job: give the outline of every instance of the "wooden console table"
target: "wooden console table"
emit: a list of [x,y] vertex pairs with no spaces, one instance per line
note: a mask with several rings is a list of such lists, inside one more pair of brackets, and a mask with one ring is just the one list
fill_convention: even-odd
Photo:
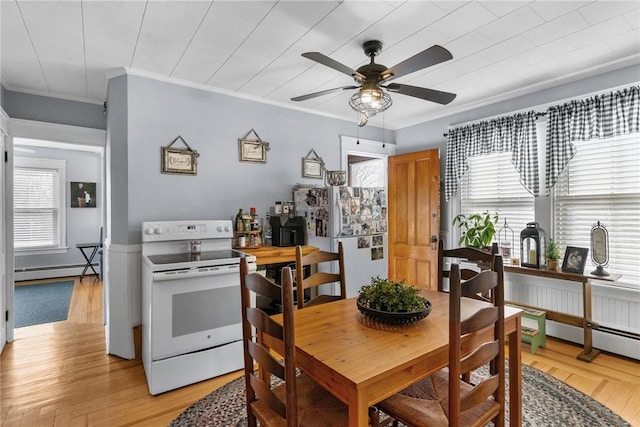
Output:
[[[253,248],[238,248],[237,250],[257,257],[256,263],[258,266],[270,264],[274,264],[290,262],[295,262],[295,246],[291,247],[286,247],[264,246],[265,247]],[[303,255],[318,251],[319,248],[312,246],[302,246]]]
[[566,324],[583,328],[584,341],[583,348],[583,352],[576,357],[583,361],[590,362],[601,352],[592,346],[592,329],[598,329],[598,324],[592,321],[591,280],[612,281],[616,281],[622,276],[619,274],[611,274],[608,276],[597,276],[589,274],[580,274],[551,270],[505,265],[504,272],[534,276],[576,282],[582,284],[583,303],[583,317],[576,316],[564,313],[552,311],[547,309],[514,302],[515,305],[546,311],[547,315],[547,319]]

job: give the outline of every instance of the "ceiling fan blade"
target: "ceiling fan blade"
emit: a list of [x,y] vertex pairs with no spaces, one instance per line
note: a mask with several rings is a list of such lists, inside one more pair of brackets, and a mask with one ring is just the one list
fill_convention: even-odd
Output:
[[384,87],[391,92],[398,93],[438,103],[444,105],[448,104],[454,100],[457,95],[453,93],[445,92],[426,88],[402,84],[392,83]]
[[386,80],[391,80],[440,63],[449,60],[453,58],[452,54],[446,49],[438,45],[435,45],[405,60],[394,66],[389,68],[382,73],[383,76],[391,74]]
[[301,55],[304,57],[310,59],[321,64],[358,79],[359,80],[364,80],[365,76],[358,72],[343,64],[336,61],[321,53],[317,52],[308,52]]
[[290,99],[293,101],[302,101],[313,98],[325,95],[334,92],[342,90],[357,89],[360,87],[358,86],[346,86],[342,87],[339,87],[325,90],[296,97]]

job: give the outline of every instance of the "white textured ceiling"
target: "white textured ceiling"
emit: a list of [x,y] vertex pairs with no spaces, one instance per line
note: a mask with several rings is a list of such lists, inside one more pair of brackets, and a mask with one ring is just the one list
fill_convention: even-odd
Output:
[[[318,51],[354,69],[369,61],[360,47],[365,40],[378,39],[385,45],[376,62],[390,67],[437,43],[452,52],[454,59],[399,78],[395,82],[457,93],[457,99],[445,106],[391,92],[393,106],[384,113],[384,126],[395,129],[489,103],[640,63],[640,0],[623,1],[218,1],[53,1],[1,0],[1,79],[5,89],[102,103],[106,96],[107,75],[123,67],[137,73],[163,78],[282,105],[355,121],[356,115],[347,104],[352,91],[343,91],[301,102],[290,101],[290,97],[355,83],[348,76],[302,57],[303,52]],[[383,119],[380,114],[369,121],[380,127]]]

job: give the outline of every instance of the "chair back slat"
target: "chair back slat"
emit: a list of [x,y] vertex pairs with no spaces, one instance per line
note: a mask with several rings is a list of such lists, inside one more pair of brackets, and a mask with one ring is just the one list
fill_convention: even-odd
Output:
[[497,285],[497,273],[493,271],[487,270],[488,271],[476,272],[476,275],[466,280],[462,296],[465,297],[472,297],[479,293],[483,293],[492,291]]
[[247,319],[257,330],[268,334],[281,341],[284,340],[284,331],[282,326],[276,322],[266,313],[263,310],[251,307],[246,310]]
[[465,319],[461,321],[461,335],[463,335],[477,331],[487,327],[495,323],[499,315],[499,311],[497,307],[488,307],[482,309]]
[[338,282],[341,278],[339,274],[328,273],[326,272],[319,272],[307,278],[302,281],[302,288],[305,289],[318,286],[329,283]]
[[274,358],[268,348],[255,342],[251,341],[248,344],[249,353],[252,357],[255,363],[263,369],[267,371],[272,375],[283,380],[285,379],[285,373],[284,366]]
[[470,354],[461,359],[461,372],[470,372],[492,361],[498,354],[499,348],[498,350],[499,342],[496,340],[484,343],[479,347],[478,347]]
[[497,375],[494,375],[484,380],[480,383],[474,386],[472,390],[461,399],[460,406],[460,411],[463,412],[472,408],[482,403],[498,389],[499,385],[499,379]]
[[283,419],[287,419],[287,407],[271,390],[270,384],[260,379],[258,376],[252,375],[250,379],[251,388],[255,391],[256,396],[259,396],[259,400],[254,401],[253,403],[260,401],[266,403],[270,410]]

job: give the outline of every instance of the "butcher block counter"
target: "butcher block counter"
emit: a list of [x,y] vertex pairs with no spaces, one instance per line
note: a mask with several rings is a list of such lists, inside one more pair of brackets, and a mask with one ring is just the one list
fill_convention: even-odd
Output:
[[[287,247],[263,246],[265,247],[253,248],[238,248],[239,251],[252,255],[256,257],[256,263],[258,266],[270,264],[274,264],[290,262],[295,262],[295,246]],[[319,248],[312,246],[302,246],[303,255],[318,251]]]

